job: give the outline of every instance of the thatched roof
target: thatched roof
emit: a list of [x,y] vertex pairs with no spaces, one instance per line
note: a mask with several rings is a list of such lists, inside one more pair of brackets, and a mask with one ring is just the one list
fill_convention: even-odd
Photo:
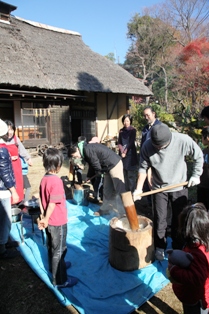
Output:
[[81,34],[77,33],[55,28],[14,17],[11,17],[10,24],[4,23],[0,23],[0,34],[1,38],[0,55],[1,72],[0,79],[0,85],[15,86],[22,88],[54,90],[102,92],[123,93],[131,95],[150,95],[152,94],[147,87],[122,68],[106,58],[92,51],[82,40]]

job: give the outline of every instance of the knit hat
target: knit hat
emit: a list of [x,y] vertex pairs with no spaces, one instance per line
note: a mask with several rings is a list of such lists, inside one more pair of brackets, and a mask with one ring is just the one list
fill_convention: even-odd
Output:
[[169,142],[170,142],[172,135],[170,130],[166,124],[160,123],[161,124],[157,124],[151,128],[151,139],[152,143],[156,146],[162,147],[163,146]]
[[3,136],[7,134],[8,132],[8,126],[4,121],[0,119],[0,136]]

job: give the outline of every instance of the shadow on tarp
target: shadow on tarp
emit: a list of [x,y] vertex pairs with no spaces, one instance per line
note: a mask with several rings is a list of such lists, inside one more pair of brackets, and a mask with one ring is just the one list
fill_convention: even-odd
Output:
[[[67,242],[68,250],[66,256],[66,261],[71,261],[72,265],[68,270],[68,275],[77,277],[79,281],[77,285],[73,287],[60,290],[55,289],[51,283],[50,278],[50,274],[48,270],[47,249],[43,244],[40,230],[35,226],[35,232],[33,235],[31,222],[28,218],[23,220],[23,229],[25,237],[25,242],[19,248],[23,257],[36,274],[43,280],[54,293],[60,302],[65,306],[72,304],[81,314],[106,313],[113,314],[117,313],[124,314],[130,313],[147,301],[156,293],[162,289],[169,282],[166,276],[165,272],[167,265],[167,260],[160,262],[156,262],[142,269],[129,272],[122,272],[110,266],[108,259],[109,255],[109,223],[113,215],[103,216],[94,216],[94,211],[98,211],[98,205],[92,204],[87,207],[77,206],[67,200],[68,216],[68,227]],[[20,223],[12,224],[11,236],[15,241],[20,241]]]

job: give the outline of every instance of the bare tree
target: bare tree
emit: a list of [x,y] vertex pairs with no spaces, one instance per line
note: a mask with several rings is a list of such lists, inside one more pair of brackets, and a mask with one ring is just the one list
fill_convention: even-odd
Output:
[[[159,18],[166,23],[168,23],[173,27],[168,29],[168,32],[173,36],[174,40],[178,42],[183,46],[187,45],[189,42],[198,38],[207,37],[208,39],[209,33],[209,0],[168,0],[161,4],[156,5],[146,9],[145,11],[149,12],[149,15],[154,17]],[[170,31],[172,30],[172,34]]]

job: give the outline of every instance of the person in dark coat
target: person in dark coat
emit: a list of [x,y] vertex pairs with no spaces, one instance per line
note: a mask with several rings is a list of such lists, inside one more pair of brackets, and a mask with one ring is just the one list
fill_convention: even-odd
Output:
[[[150,136],[152,127],[158,124],[161,124],[161,120],[160,122],[156,117],[156,114],[154,110],[151,106],[148,106],[144,108],[143,114],[145,119],[146,119],[147,123],[142,130],[142,135],[140,148],[140,152],[146,140],[150,139]],[[151,174],[151,170],[152,169],[148,170],[148,175],[144,183],[143,190],[143,192],[147,192],[150,191],[149,180],[150,182]],[[152,206],[152,198],[151,196],[147,196],[147,199],[149,206]]]
[[135,143],[136,137],[136,129],[131,125],[132,123],[132,116],[128,114],[125,114],[122,118],[122,122],[124,126],[119,132],[118,145],[119,150],[119,154],[122,158],[124,175],[126,190],[129,191],[134,192],[135,188],[136,188],[137,174],[137,169],[138,161]]
[[200,202],[204,204],[208,211],[209,209],[209,126],[205,127],[203,127],[202,132],[202,142],[204,146],[203,153],[204,164],[203,165],[203,172],[201,176],[200,177],[200,183],[201,184],[197,185],[197,202]]
[[[103,174],[95,176],[95,172],[93,168],[89,165],[89,168],[87,174],[87,179],[90,178],[88,179],[92,178],[91,181],[91,183],[93,187],[93,197],[92,201],[96,202],[97,203],[100,201],[98,200],[103,200]],[[98,137],[94,137],[88,142],[91,143],[100,143],[100,139]]]
[[151,106],[146,106],[143,113],[145,120],[146,118],[147,123],[142,130],[142,134],[141,143],[140,147],[142,148],[143,145],[146,140],[150,138],[150,133],[151,129],[153,126],[161,123],[161,121],[160,121],[156,118],[156,114],[154,110]]
[[77,144],[77,146],[71,146],[68,151],[68,157],[83,158],[94,170],[96,174],[101,175],[103,172],[104,174],[103,203],[99,211],[94,214],[99,215],[109,214],[111,210],[115,211],[119,215],[125,214],[125,211],[120,194],[126,192],[123,171],[123,164],[121,158],[113,151],[106,146],[102,144],[96,143],[92,143],[88,144],[84,141]]
[[204,124],[207,126],[209,126],[209,106],[207,106],[202,109],[204,110],[202,110],[200,115],[203,120],[204,120]]

